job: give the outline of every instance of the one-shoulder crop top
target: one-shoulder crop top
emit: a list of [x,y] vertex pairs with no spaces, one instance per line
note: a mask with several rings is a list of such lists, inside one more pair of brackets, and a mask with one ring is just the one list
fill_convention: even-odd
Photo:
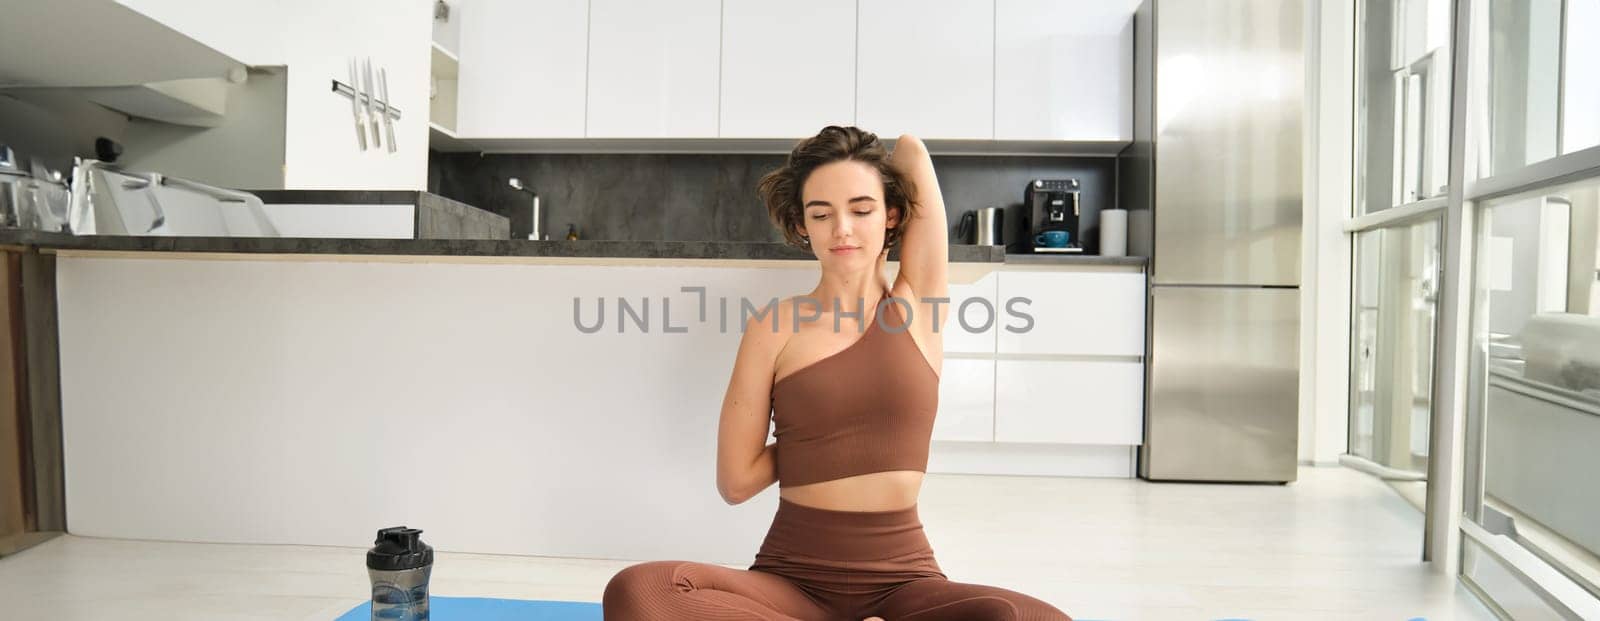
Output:
[[901,302],[890,299],[886,290],[878,315],[872,318],[856,341],[843,350],[790,373],[776,381],[771,391],[776,443],[776,467],[780,488],[822,482],[870,473],[899,470],[926,471],[931,435],[937,408],[939,378],[909,332]]

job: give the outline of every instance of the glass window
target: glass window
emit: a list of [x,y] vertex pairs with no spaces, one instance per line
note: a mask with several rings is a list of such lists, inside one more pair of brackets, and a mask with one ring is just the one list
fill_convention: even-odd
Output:
[[1483,526],[1493,532],[1514,534],[1513,538],[1600,596],[1600,486],[1593,483],[1600,464],[1600,300],[1600,178],[1488,202],[1481,212],[1475,315],[1477,351],[1483,362],[1472,378],[1474,393],[1480,396],[1483,443]]
[[1439,227],[1436,219],[1412,225],[1358,233],[1353,316],[1350,453],[1392,469],[1425,474],[1427,467],[1437,295],[1439,280]]
[[1357,53],[1357,214],[1369,213],[1445,194],[1448,172],[1451,53],[1451,0],[1361,0],[1357,2],[1360,25]]
[[1479,159],[1479,176],[1488,176],[1600,144],[1600,38],[1600,0],[1488,0],[1488,101],[1487,112],[1488,134]]

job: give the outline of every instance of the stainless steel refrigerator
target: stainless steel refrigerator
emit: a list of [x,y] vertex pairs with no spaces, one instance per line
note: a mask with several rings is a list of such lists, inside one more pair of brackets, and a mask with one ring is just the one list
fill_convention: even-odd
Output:
[[1139,459],[1139,475],[1150,480],[1285,482],[1296,479],[1302,199],[1303,55],[1302,2],[1245,0],[1147,0],[1135,16],[1135,142],[1121,155],[1122,200],[1130,210],[1130,250],[1151,257],[1145,436]]

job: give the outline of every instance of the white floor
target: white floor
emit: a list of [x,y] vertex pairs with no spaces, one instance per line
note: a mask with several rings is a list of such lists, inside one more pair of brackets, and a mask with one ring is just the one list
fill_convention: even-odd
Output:
[[[1433,573],[1420,560],[1422,516],[1382,481],[1344,468],[1301,468],[1299,482],[1287,486],[1155,484],[1135,480],[929,475],[921,500],[921,515],[941,565],[952,580],[1000,585],[1048,600],[1079,619],[1294,619],[1493,619],[1451,576]],[[367,587],[363,549],[195,544],[110,540],[64,536],[0,561],[0,618],[9,620],[136,619],[301,619],[327,621],[360,602]],[[630,562],[442,553],[437,556],[430,590],[437,595],[598,601],[607,579]]]

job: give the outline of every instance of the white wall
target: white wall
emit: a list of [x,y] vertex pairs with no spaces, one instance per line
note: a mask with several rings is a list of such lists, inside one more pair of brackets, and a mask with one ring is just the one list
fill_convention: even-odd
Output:
[[[679,286],[706,285],[709,296],[748,296],[789,295],[815,284],[815,265],[762,269],[111,259],[63,256],[57,261],[68,531],[82,535],[157,539],[364,546],[376,528],[400,523],[423,529],[440,550],[608,558],[684,558],[723,563],[749,563],[777,506],[775,487],[742,506],[728,507],[716,493],[714,464],[718,413],[739,338],[736,315],[726,333],[694,323],[693,295],[678,292]],[[571,296],[610,298],[653,298],[653,332],[616,334],[614,314],[600,334],[581,334],[572,324]],[[660,297],[672,297],[673,324],[694,326],[685,335],[660,332]]]
[[1346,451],[1348,434],[1350,307],[1350,243],[1342,227],[1351,215],[1353,84],[1353,30],[1354,6],[1350,0],[1322,0],[1307,11],[1307,88],[1307,149],[1304,197],[1302,285],[1302,323],[1299,460],[1330,466]]

